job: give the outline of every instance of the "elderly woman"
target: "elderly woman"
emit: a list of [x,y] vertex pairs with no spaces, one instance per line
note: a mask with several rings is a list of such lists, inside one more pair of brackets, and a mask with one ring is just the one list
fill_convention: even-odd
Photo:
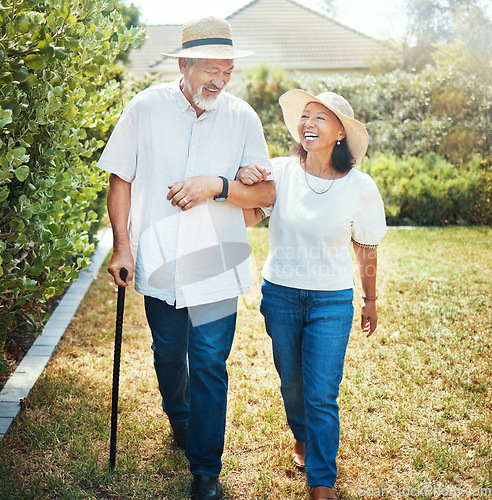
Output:
[[[377,245],[386,232],[384,208],[378,188],[369,176],[352,167],[365,156],[368,144],[368,135],[364,126],[355,119],[352,108],[342,96],[329,92],[314,96],[297,88],[286,93],[279,100],[288,130],[298,144],[295,156],[276,158],[271,162],[277,190],[276,203],[269,209],[244,210],[246,223],[252,225],[269,213],[269,253],[263,269],[262,298],[260,309],[265,319],[266,331],[272,339],[274,361],[281,380],[281,390],[288,422],[295,439],[293,458],[298,466],[306,469],[307,480],[315,500],[337,498],[333,489],[337,475],[336,457],[339,445],[339,417],[337,400],[353,317],[353,266],[351,251],[352,246],[358,263],[364,296],[361,317],[361,327],[368,337],[377,327],[376,290]],[[254,164],[239,170],[237,178],[247,185],[267,178],[268,172]]]

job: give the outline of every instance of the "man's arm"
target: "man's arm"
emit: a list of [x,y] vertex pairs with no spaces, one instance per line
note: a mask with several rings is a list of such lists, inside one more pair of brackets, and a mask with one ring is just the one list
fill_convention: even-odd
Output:
[[[177,206],[183,210],[187,210],[207,199],[221,194],[223,185],[223,181],[220,177],[198,176],[183,179],[170,186],[167,198],[171,202],[173,206]],[[241,208],[267,207],[274,203],[276,195],[274,181],[262,181],[252,185],[244,185],[241,181],[229,180],[229,184],[228,201],[233,204]]]
[[[110,174],[107,200],[108,212],[111,223],[113,234],[113,251],[108,268],[108,272],[114,277],[115,284],[121,286],[126,286],[132,283],[134,272],[134,263],[130,248],[128,233],[128,223],[130,211],[131,199],[131,184],[123,180],[115,174]],[[119,275],[120,271],[124,266],[128,271],[128,276],[126,282],[122,281]]]
[[252,185],[246,185],[239,181],[233,180],[235,181],[229,181],[229,195],[228,200],[233,204],[242,208],[269,207],[275,202],[276,194],[274,181],[261,181]]

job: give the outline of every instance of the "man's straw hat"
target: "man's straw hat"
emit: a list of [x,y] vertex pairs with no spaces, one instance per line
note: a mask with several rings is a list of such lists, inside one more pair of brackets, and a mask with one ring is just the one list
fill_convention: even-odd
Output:
[[247,56],[254,54],[254,52],[248,51],[236,51],[233,46],[230,24],[225,20],[215,17],[207,17],[185,23],[182,27],[181,35],[182,43],[182,49],[173,54],[163,53],[161,55],[172,58],[229,59],[234,59]]
[[338,118],[345,129],[347,144],[351,154],[356,163],[364,157],[368,147],[369,139],[367,131],[362,123],[354,119],[354,112],[352,108],[345,98],[333,92],[325,92],[315,96],[298,88],[287,92],[279,98],[279,102],[282,108],[285,124],[296,142],[300,142],[297,126],[304,110],[309,103],[314,102],[320,103],[334,113]]

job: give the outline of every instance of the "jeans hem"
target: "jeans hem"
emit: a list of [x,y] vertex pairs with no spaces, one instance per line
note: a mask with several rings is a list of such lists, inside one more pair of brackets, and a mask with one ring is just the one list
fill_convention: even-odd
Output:
[[202,475],[203,475],[217,479],[219,478],[220,473],[217,475],[213,473],[205,471],[193,471],[192,474],[193,476]]

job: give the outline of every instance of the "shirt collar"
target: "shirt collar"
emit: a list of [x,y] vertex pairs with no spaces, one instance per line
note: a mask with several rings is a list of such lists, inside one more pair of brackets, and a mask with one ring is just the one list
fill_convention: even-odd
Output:
[[175,99],[180,109],[183,113],[190,109],[194,110],[193,109],[191,105],[181,90],[180,85],[181,85],[182,77],[180,77],[174,81],[174,93]]
[[[188,100],[184,95],[181,89],[181,84],[183,77],[180,77],[174,81],[174,92],[176,101],[180,109],[183,113],[189,110],[195,111],[192,106]],[[202,114],[200,118],[204,118],[208,116],[216,111],[219,103],[219,101],[222,97],[222,92],[217,98],[215,103],[215,107],[210,111],[206,111]]]

